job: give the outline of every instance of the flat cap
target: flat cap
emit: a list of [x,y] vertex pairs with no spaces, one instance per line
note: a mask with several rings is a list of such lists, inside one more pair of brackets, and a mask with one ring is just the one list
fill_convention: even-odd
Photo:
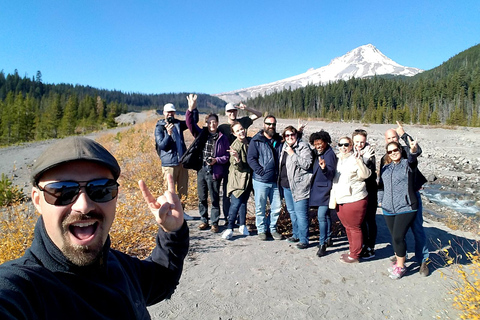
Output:
[[76,137],[69,137],[61,140],[48,147],[37,159],[33,165],[31,179],[33,183],[37,182],[41,175],[48,170],[65,163],[79,160],[92,161],[109,168],[116,180],[119,176],[121,171],[119,164],[112,154],[101,145],[93,140],[83,137],[74,136]]

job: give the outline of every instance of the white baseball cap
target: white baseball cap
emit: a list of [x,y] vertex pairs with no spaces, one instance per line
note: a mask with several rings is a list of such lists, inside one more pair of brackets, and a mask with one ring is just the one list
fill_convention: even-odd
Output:
[[168,103],[164,105],[163,111],[165,112],[169,112],[171,111],[176,112],[176,110],[175,106],[171,103]]
[[227,103],[225,107],[225,112],[232,110],[237,110],[237,108],[231,103]]

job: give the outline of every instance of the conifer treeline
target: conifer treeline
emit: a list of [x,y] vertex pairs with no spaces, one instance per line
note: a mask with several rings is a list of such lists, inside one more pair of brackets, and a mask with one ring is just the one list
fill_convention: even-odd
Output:
[[[0,70],[0,145],[4,145],[35,140],[63,137],[75,134],[81,134],[104,128],[116,127],[115,117],[128,111],[139,111],[160,108],[168,102],[174,103],[179,110],[185,110],[187,106],[186,93],[153,94],[125,93],[120,91],[96,89],[89,86],[62,84],[43,84],[41,71],[38,71],[35,77],[20,77],[16,69],[15,72],[6,76],[4,72]],[[198,100],[198,106],[201,111],[208,112],[223,109],[225,102],[219,98],[204,94],[200,94]]]
[[0,145],[7,145],[15,143],[35,140],[64,137],[75,134],[90,132],[94,130],[116,126],[115,117],[126,111],[128,106],[114,101],[108,103],[98,95],[80,95],[71,90],[56,92],[53,85],[44,85],[41,80],[41,73],[37,72],[37,79],[20,78],[17,72],[5,78],[3,70],[0,74]]
[[480,126],[479,116],[480,104],[480,44],[457,55],[438,67],[411,78],[401,77],[375,77],[368,79],[351,79],[347,81],[340,81],[322,86],[311,85],[294,90],[286,90],[265,96],[260,96],[250,100],[246,103],[258,109],[286,118],[293,117],[315,117],[328,119],[334,121],[349,121],[354,120],[369,123],[393,123],[397,120],[408,123],[458,125],[463,126]]

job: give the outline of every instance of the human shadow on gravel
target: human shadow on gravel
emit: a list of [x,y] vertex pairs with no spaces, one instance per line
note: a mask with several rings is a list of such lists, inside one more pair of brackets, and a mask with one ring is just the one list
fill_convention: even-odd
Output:
[[[430,272],[434,272],[438,269],[448,266],[447,261],[449,258],[453,258],[455,264],[467,265],[471,263],[465,254],[468,252],[473,252],[479,249],[479,242],[474,240],[459,236],[439,228],[429,221],[424,221],[424,228],[427,240],[427,245],[430,253],[429,258],[429,264]],[[393,248],[391,244],[391,237],[382,214],[377,214],[376,218],[378,231],[376,244],[386,243],[387,247],[375,250],[375,259],[380,259],[389,258],[394,255]],[[414,272],[418,271],[419,266],[415,258],[415,242],[412,231],[409,229],[406,236],[407,248],[407,263],[412,263],[409,268],[409,272]]]

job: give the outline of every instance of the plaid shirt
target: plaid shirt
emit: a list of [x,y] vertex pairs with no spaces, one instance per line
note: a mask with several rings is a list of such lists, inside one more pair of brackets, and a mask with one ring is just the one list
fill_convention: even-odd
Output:
[[208,165],[209,164],[205,161],[208,160],[206,159],[213,158],[215,154],[215,146],[216,142],[219,137],[219,135],[217,131],[214,135],[210,133],[206,142],[205,146],[203,150],[203,157],[204,165]]

